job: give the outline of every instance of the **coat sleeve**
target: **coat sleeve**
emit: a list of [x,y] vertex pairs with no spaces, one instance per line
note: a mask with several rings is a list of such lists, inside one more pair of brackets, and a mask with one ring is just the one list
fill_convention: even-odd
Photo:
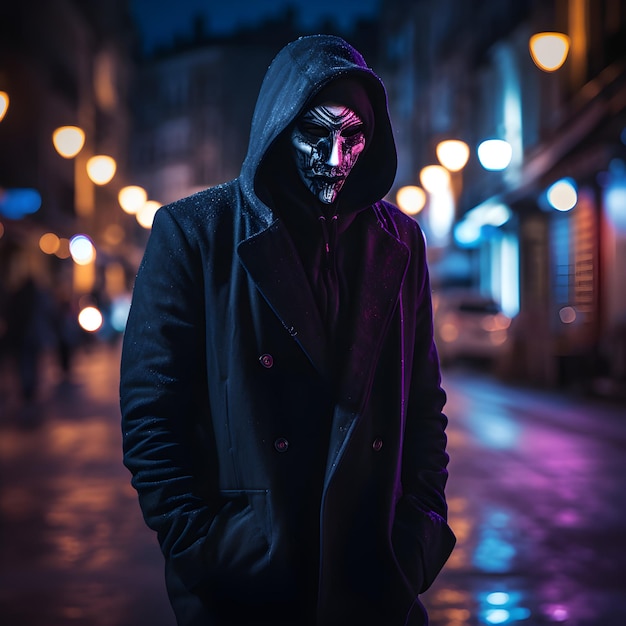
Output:
[[407,274],[408,289],[417,295],[403,300],[407,305],[403,312],[406,330],[415,322],[414,331],[405,338],[405,349],[412,352],[411,358],[405,360],[413,364],[406,381],[408,385],[405,434],[402,465],[402,496],[397,506],[393,530],[393,540],[395,551],[407,576],[419,593],[425,591],[432,583],[452,551],[456,540],[447,522],[447,509],[445,490],[448,474],[447,468],[448,462],[446,429],[447,418],[443,411],[447,396],[442,388],[439,361],[434,341],[431,294],[424,240],[421,231],[417,228],[413,235],[411,268]]
[[157,532],[162,551],[176,565],[183,580],[191,589],[205,577],[204,557],[206,541],[216,514],[207,498],[200,494],[197,477],[193,464],[192,443],[199,412],[208,410],[208,403],[203,401],[204,351],[203,293],[199,257],[166,207],[158,210],[144,257],[136,278],[132,303],[124,338],[121,368],[120,395],[122,419],[124,462],[132,474],[132,483],[137,491],[146,523]]

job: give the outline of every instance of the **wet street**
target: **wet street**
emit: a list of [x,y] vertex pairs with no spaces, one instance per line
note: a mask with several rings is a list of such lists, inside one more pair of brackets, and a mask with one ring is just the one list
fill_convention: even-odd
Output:
[[[423,598],[429,609],[432,626],[471,626],[487,624],[626,626],[626,409],[622,406],[502,385],[481,374],[460,370],[445,371],[448,394],[450,470],[449,490],[450,522],[458,537],[457,548],[435,585]],[[0,370],[0,623],[10,626],[173,626],[174,621],[164,590],[162,560],[153,533],[144,526],[127,470],[122,465],[117,393],[119,348],[96,344],[78,355],[70,381],[63,380],[52,360],[47,362],[36,409],[26,413],[19,409],[10,368]]]

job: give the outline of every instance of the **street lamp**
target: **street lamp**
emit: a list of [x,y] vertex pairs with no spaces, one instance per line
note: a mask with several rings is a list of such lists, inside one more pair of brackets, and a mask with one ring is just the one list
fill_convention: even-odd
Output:
[[136,215],[136,220],[143,228],[147,229],[151,229],[154,218],[158,209],[162,206],[159,202],[152,200],[148,200],[139,211]]
[[0,122],[3,119],[8,109],[10,100],[8,95],[5,91],[0,91]]
[[116,172],[116,162],[112,157],[105,155],[97,155],[90,158],[87,162],[87,172],[91,181],[98,185],[104,185],[111,181]]
[[127,214],[136,214],[145,204],[147,200],[147,193],[145,189],[139,186],[132,185],[124,187],[119,191],[118,200],[121,207]]
[[529,47],[531,56],[535,64],[541,69],[547,72],[552,72],[560,68],[565,61],[569,50],[570,43],[570,39],[566,34],[555,32],[543,32],[532,35],[529,41]]
[[552,184],[546,192],[546,196],[549,203],[554,209],[565,213],[575,207],[578,201],[578,196],[575,184],[571,179],[565,178]]
[[430,193],[436,193],[441,191],[450,187],[451,180],[449,171],[444,167],[440,165],[427,165],[420,172],[419,177],[423,187]]
[[81,266],[88,265],[94,262],[96,257],[96,250],[90,238],[83,234],[74,235],[70,240],[70,253],[73,260],[76,264]]
[[469,158],[469,147],[464,141],[451,139],[452,140],[445,140],[439,143],[436,148],[436,154],[439,161],[445,168],[452,172],[457,172],[464,168]]
[[507,141],[499,139],[489,139],[484,141],[478,146],[477,153],[480,163],[484,169],[495,171],[504,170],[510,164],[512,156],[512,146]]
[[81,128],[74,126],[64,126],[58,128],[54,131],[52,136],[54,147],[61,156],[65,158],[73,158],[80,152],[84,145],[85,141],[85,133]]
[[426,194],[422,188],[414,185],[400,187],[396,195],[396,200],[399,207],[405,214],[411,215],[415,215],[421,211],[424,207],[426,202]]

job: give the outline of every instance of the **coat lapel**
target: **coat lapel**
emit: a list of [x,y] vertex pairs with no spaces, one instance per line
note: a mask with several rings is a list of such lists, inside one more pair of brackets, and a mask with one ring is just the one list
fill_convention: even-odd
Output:
[[300,346],[318,372],[325,377],[328,372],[326,339],[320,315],[301,261],[282,222],[276,220],[266,229],[240,243],[238,247],[239,258],[253,281],[283,325]]
[[[338,401],[333,417],[327,469],[327,481],[332,474],[346,448],[357,419],[363,412],[384,340],[399,298],[410,255],[408,247],[379,222],[377,209],[363,216],[368,220],[362,251],[362,270],[354,287],[352,318],[348,331],[350,335],[338,390]],[[325,330],[301,261],[282,222],[276,220],[266,229],[241,242],[238,247],[239,258],[256,286],[287,330],[298,343],[321,376],[328,377],[330,369]]]
[[351,315],[352,321],[348,330],[350,335],[349,346],[341,382],[341,399],[360,412],[364,404],[379,356],[383,341],[397,303],[408,264],[410,254],[406,245],[374,219],[374,212],[368,214],[368,224],[362,252],[362,270],[359,274],[359,279],[354,286],[354,302]]
[[362,271],[358,282],[355,286],[354,306],[350,328],[351,335],[339,389],[339,401],[334,414],[327,469],[327,480],[330,478],[346,447],[357,420],[364,410],[384,340],[398,302],[410,255],[408,247],[373,218],[376,212],[370,212],[363,253]]

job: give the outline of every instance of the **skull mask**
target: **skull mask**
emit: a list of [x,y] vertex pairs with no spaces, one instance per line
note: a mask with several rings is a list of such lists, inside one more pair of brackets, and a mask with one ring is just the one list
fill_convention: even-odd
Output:
[[365,146],[364,124],[359,116],[351,109],[345,106],[333,103],[325,103],[307,110],[298,120],[291,134],[291,141],[294,151],[297,169],[300,177],[309,190],[324,204],[334,204],[348,176]]

